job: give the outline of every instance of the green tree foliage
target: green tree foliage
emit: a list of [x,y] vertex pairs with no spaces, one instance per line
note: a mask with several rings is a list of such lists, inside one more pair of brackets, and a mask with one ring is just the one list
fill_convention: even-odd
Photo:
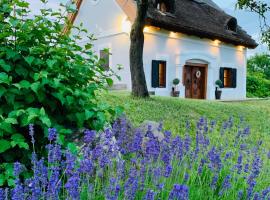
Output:
[[266,54],[262,54],[260,55],[256,55],[252,57],[248,60],[247,67],[248,71],[247,78],[247,92],[249,97],[269,97],[270,95],[270,55]]
[[[60,134],[60,142],[65,143],[64,139],[66,135],[78,130],[83,127],[99,130],[115,115],[116,110],[103,102],[99,97],[99,93],[105,90],[106,86],[112,84],[112,79],[105,72],[100,61],[91,48],[92,48],[93,35],[87,36],[90,42],[82,46],[77,45],[82,42],[81,34],[86,35],[86,30],[82,28],[82,24],[78,27],[70,27],[77,33],[70,36],[63,33],[64,24],[68,23],[67,18],[67,13],[55,12],[49,9],[42,9],[41,14],[30,18],[29,5],[26,1],[20,0],[8,1],[10,0],[1,0],[0,3],[0,160],[1,164],[0,167],[5,169],[2,175],[0,170],[0,185],[4,184],[5,180],[12,176],[10,163],[18,160],[24,163],[28,162],[30,156],[29,151],[30,139],[28,135],[28,124],[34,124],[37,131],[37,150],[44,150],[44,143],[46,134],[46,130],[50,127],[56,127]],[[41,1],[46,4],[46,0]]]
[[268,45],[269,50],[270,48],[270,22],[267,16],[269,16],[270,12],[270,5],[268,1],[269,0],[238,0],[237,3],[237,7],[241,9],[245,9],[258,14],[260,18],[261,22],[260,24],[261,26],[262,38],[262,42],[263,42]]

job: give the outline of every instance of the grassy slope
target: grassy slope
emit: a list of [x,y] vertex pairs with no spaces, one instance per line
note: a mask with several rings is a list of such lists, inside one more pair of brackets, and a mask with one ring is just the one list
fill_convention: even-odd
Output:
[[224,120],[228,119],[231,116],[239,120],[240,116],[244,117],[245,119],[251,127],[252,132],[255,133],[253,137],[258,137],[267,136],[270,131],[270,101],[263,100],[257,101],[246,102],[228,103],[211,101],[178,99],[169,97],[152,97],[148,100],[138,99],[132,98],[127,92],[111,92],[105,96],[106,100],[113,105],[119,105],[123,106],[126,114],[131,121],[137,126],[145,120],[159,121],[163,121],[165,129],[170,130],[175,134],[181,132],[181,130],[185,125],[186,120],[193,121],[198,120],[202,115],[212,120],[216,120],[220,123]]

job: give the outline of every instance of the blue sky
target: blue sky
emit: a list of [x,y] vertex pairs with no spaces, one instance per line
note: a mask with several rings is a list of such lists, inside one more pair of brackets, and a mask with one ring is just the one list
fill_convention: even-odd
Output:
[[[252,55],[258,52],[260,53],[264,52],[268,52],[267,47],[263,44],[260,43],[260,36],[259,19],[257,15],[248,11],[236,10],[235,8],[236,0],[213,0],[216,4],[222,8],[225,12],[237,18],[238,20],[238,24],[252,36],[260,45],[254,50],[249,50],[248,52],[248,56]],[[38,0],[27,0],[30,2],[32,10],[35,12],[37,12],[41,6],[40,1]],[[66,0],[48,0],[48,7],[55,8],[57,8],[60,2],[64,3],[68,1]],[[270,24],[270,12],[268,15],[268,20]]]

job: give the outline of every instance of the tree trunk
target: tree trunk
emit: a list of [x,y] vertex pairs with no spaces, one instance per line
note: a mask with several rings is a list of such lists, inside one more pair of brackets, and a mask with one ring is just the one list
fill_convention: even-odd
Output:
[[144,70],[143,63],[143,58],[144,38],[144,34],[143,30],[145,26],[145,21],[149,4],[147,0],[138,0],[137,3],[137,15],[134,23],[133,23],[130,35],[131,44],[130,47],[130,68],[131,72],[132,88],[132,95],[138,97],[149,97],[149,94],[147,88]]

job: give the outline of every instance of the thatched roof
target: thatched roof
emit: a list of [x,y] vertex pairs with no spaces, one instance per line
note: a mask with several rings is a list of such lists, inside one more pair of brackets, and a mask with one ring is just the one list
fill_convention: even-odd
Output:
[[[172,3],[173,2],[173,13],[161,13],[158,9],[151,5],[148,12],[147,25],[150,25],[165,29],[169,31],[178,32],[199,37],[202,38],[206,38],[215,40],[217,39],[224,42],[236,45],[242,45],[249,48],[256,48],[258,45],[241,27],[237,25],[237,20],[233,17],[227,14],[221,9],[211,0],[163,0],[163,1]],[[115,0],[118,4],[132,21],[136,18],[136,4],[134,0]],[[78,10],[83,0],[73,0],[76,2]],[[228,30],[228,24],[234,26],[235,24],[235,31]],[[76,19],[77,13],[76,13],[70,17],[72,22]],[[162,1],[162,0],[151,0],[154,2]]]
[[228,30],[228,23],[233,25],[237,23],[237,20],[220,9],[214,4],[210,5],[211,1],[209,0],[175,0],[174,5],[174,9],[173,13],[162,13],[152,5],[148,11],[147,24],[165,29],[171,31],[183,33],[200,37],[202,38],[217,39],[227,43],[230,43],[236,45],[242,45],[249,48],[256,48],[258,45],[240,26],[236,25],[236,31]]

